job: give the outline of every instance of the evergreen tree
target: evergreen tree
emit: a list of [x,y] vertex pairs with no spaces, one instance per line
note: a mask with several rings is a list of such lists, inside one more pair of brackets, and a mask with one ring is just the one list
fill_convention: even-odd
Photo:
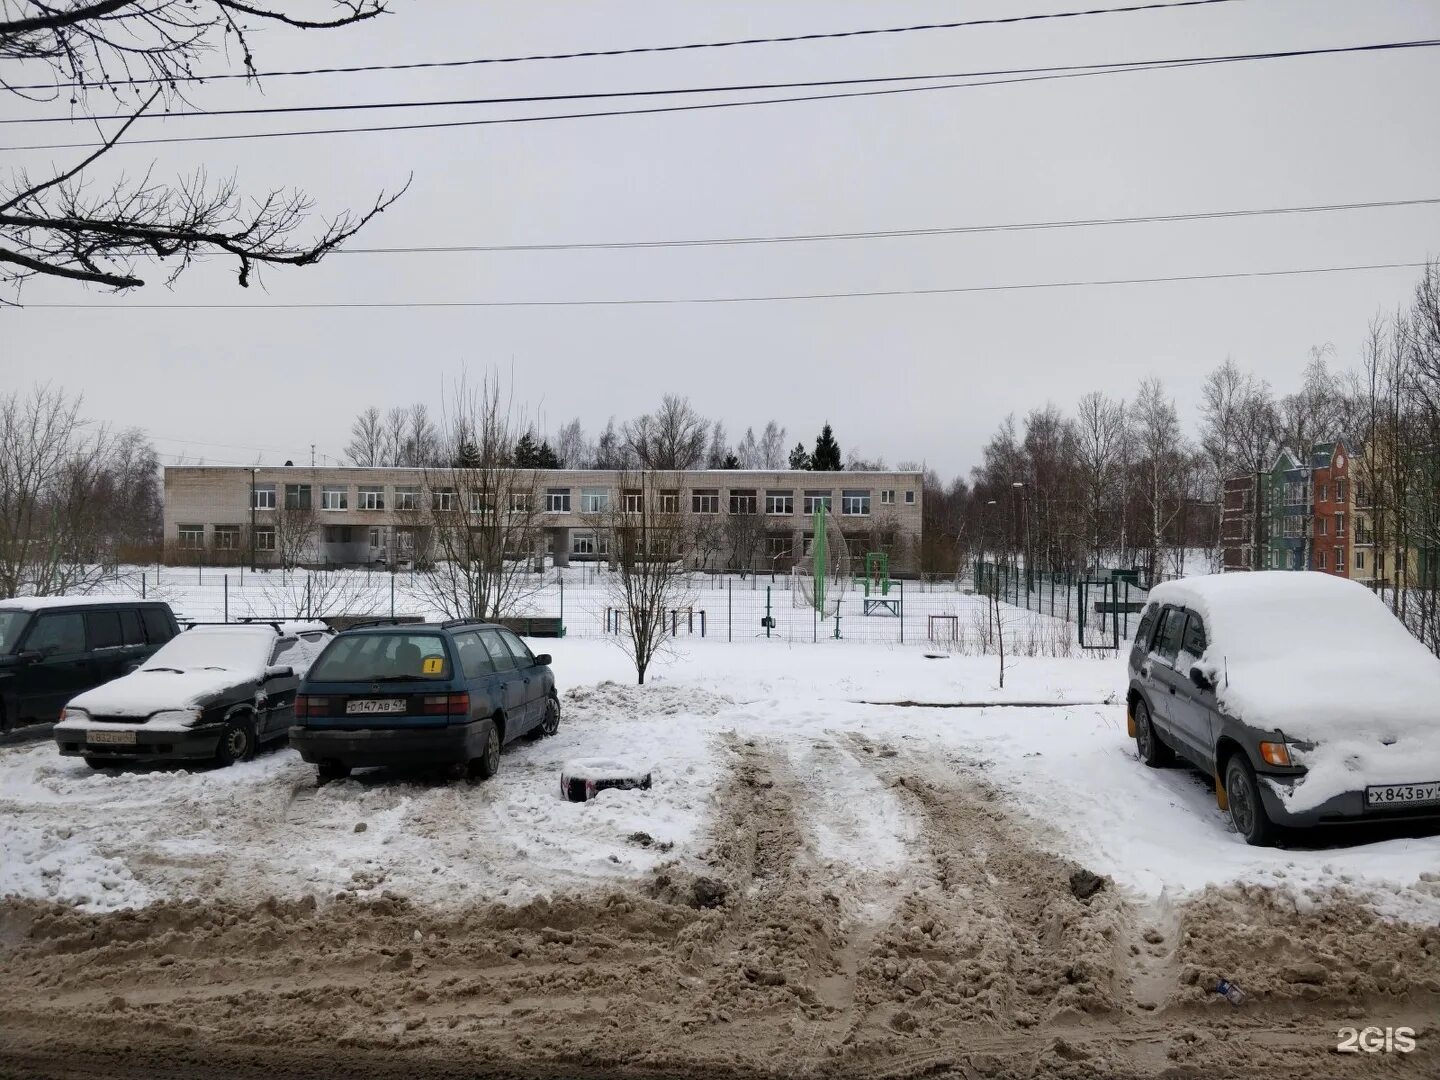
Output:
[[810,467],[816,471],[843,471],[841,451],[832,431],[831,425],[826,421],[816,443]]
[[721,469],[730,470],[737,470],[741,468],[741,463],[739,459],[733,451],[726,454],[720,466]]
[[547,440],[540,444],[536,453],[537,467],[547,469],[557,469],[562,467],[558,456]]
[[812,466],[810,454],[806,450],[803,443],[797,443],[796,447],[789,454],[789,468],[793,470],[810,470]]
[[462,438],[458,445],[454,463],[454,467],[460,469],[478,469],[481,465],[481,455],[473,440]]
[[513,455],[515,466],[521,468],[539,468],[539,450],[532,433],[527,431],[516,443]]

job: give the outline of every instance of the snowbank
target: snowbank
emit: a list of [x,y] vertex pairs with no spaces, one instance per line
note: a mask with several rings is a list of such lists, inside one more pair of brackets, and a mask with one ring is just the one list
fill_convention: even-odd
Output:
[[[1309,770],[1303,780],[1281,794],[1295,811],[1310,809],[1339,794],[1359,790],[1367,785],[1440,781],[1440,661],[1411,636],[1376,595],[1359,583],[1316,572],[1263,572],[1196,577],[1163,584],[1150,592],[1151,601],[1181,605],[1200,614],[1206,623],[1209,644],[1201,665],[1215,676],[1217,702],[1225,712],[1255,728],[1280,730],[1292,744],[1294,757]],[[1313,750],[1294,750],[1293,740],[1316,744]]]

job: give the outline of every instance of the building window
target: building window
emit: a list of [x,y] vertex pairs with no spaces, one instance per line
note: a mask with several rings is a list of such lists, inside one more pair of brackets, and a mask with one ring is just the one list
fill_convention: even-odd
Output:
[[274,527],[256,527],[253,533],[254,547],[256,551],[274,551],[276,547],[276,531]]
[[213,527],[214,537],[214,548],[222,550],[238,550],[241,546],[241,528],[237,525],[217,525]]
[[692,512],[698,514],[718,514],[720,510],[718,489],[696,489],[692,494]]
[[1316,566],[1318,570],[1326,570],[1326,552],[1322,549],[1317,549],[1316,554]]
[[608,491],[603,488],[581,488],[580,509],[582,513],[601,513],[608,510]]
[[204,547],[204,525],[188,525],[182,524],[177,527],[177,542],[179,547],[183,549],[199,549]]
[[1362,570],[1366,567],[1365,553],[1362,549],[1355,552],[1355,565],[1356,569]]
[[1335,574],[1343,574],[1345,570],[1345,555],[1344,548],[1338,546],[1333,549],[1333,562]]
[[888,490],[882,490],[880,500],[882,505],[890,505],[895,503],[895,492],[892,488]]
[[729,494],[729,513],[734,514],[756,514],[758,510],[758,501],[756,492],[752,490],[731,490]]
[[400,511],[416,511],[420,509],[420,490],[418,486],[407,486],[403,487],[397,486],[395,490],[395,510]]
[[638,514],[643,512],[644,506],[644,496],[642,491],[626,491],[623,496],[623,504],[624,512],[628,514]]
[[385,535],[383,527],[371,527],[369,530],[369,546],[373,549],[383,549],[385,546]]
[[1357,506],[1363,506],[1368,505],[1367,498],[1367,490],[1364,482],[1357,480],[1354,491],[1354,495]]
[[274,484],[255,485],[253,492],[253,507],[258,510],[272,510],[276,508],[276,488]]
[[312,489],[310,485],[292,484],[286,484],[284,491],[284,504],[286,509],[308,510],[312,508]]
[[360,487],[358,491],[358,509],[372,511],[383,511],[385,507],[384,487]]
[[1337,537],[1342,537],[1346,534],[1345,517],[1344,512],[1338,512],[1334,514],[1334,535]]
[[457,491],[453,488],[446,487],[432,489],[431,495],[432,507],[435,511],[450,512],[457,510],[459,506]]
[[869,491],[855,490],[844,490],[842,494],[842,515],[849,516],[862,516],[870,514],[871,495]]
[[806,490],[803,497],[803,509],[805,514],[810,515],[823,508],[827,513],[832,507],[832,493],[828,491],[812,491]]
[[1328,484],[1322,484],[1319,486],[1318,497],[1318,501],[1323,502],[1328,501]]
[[343,525],[326,525],[324,534],[325,543],[336,544],[347,544],[351,542],[351,527]]
[[660,510],[662,514],[679,514],[681,503],[680,492],[676,490],[665,490],[660,493]]
[[1286,481],[1285,486],[1285,501],[1287,505],[1296,506],[1305,506],[1305,485],[1298,481]]
[[1335,492],[1336,501],[1343,502],[1346,500],[1346,480],[1338,480],[1335,485],[1336,493]]
[[571,494],[569,488],[549,488],[546,494],[546,512],[551,513],[569,513],[571,508]]
[[348,488],[341,486],[324,486],[322,490],[322,509],[329,511],[345,511],[348,507]]
[[512,492],[510,496],[509,504],[511,513],[529,513],[531,506],[531,492]]
[[494,493],[488,491],[470,490],[468,499],[469,511],[471,515],[485,516],[493,513],[496,505]]
[[908,490],[904,493],[905,497],[904,501],[907,504],[914,504],[916,500],[916,492],[912,490]]
[[1298,515],[1285,515],[1283,521],[1283,529],[1282,533],[1285,538],[1301,538],[1304,534],[1303,524],[1304,519]]
[[571,551],[572,555],[603,556],[608,555],[608,536],[602,533],[597,536],[595,533],[574,533],[571,540]]
[[793,493],[788,491],[768,491],[766,497],[766,513],[770,515],[792,515],[794,511],[794,500]]
[[773,559],[787,557],[791,554],[792,546],[792,540],[789,535],[768,535],[767,542],[769,556]]
[[1327,533],[1327,518],[1321,517],[1316,519],[1316,536],[1325,536]]

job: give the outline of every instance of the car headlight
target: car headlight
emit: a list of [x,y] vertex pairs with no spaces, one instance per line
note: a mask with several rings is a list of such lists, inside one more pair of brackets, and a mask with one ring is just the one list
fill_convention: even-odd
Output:
[[1291,755],[1285,741],[1260,741],[1259,746],[1259,751],[1263,760],[1270,765],[1288,767],[1292,765]]
[[66,706],[62,711],[61,720],[74,719],[89,719],[89,713],[85,709]]
[[148,719],[164,723],[188,726],[192,725],[201,719],[204,711],[199,708],[189,708],[177,710],[168,710],[155,713]]

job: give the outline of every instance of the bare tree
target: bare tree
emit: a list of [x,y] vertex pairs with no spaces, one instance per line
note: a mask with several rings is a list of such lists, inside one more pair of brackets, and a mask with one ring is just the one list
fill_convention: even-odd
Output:
[[275,533],[275,557],[282,569],[287,571],[316,561],[316,542],[319,535],[319,526],[313,506],[282,503],[273,512],[272,522]]
[[735,455],[738,459],[742,469],[757,469],[763,467],[761,449],[752,427],[747,427],[744,435],[735,448]]
[[1082,517],[1087,550],[1095,567],[1102,566],[1107,534],[1106,519],[1118,501],[1116,489],[1125,432],[1125,404],[1096,391],[1081,397],[1077,411],[1076,436],[1077,463],[1082,495]]
[[113,439],[103,430],[88,434],[80,413],[82,400],[45,385],[26,393],[0,393],[0,596],[45,595],[89,591],[110,571],[114,549],[106,527],[107,503],[103,496],[108,480]]
[[623,425],[625,444],[642,469],[685,470],[695,468],[705,456],[706,422],[693,408],[687,398],[666,394],[655,413],[644,415]]
[[711,427],[709,443],[705,455],[705,468],[716,469],[722,468],[725,460],[729,454],[729,446],[725,428],[723,422],[715,419]]
[[643,685],[649,668],[670,639],[671,612],[693,605],[693,593],[685,564],[691,549],[693,518],[683,511],[676,493],[682,484],[673,473],[634,469],[619,475],[619,498],[613,499],[605,510],[592,516],[591,523],[597,534],[610,536],[613,571],[606,579],[610,603],[625,616],[625,632],[615,638],[635,666],[638,684]]
[[772,419],[766,423],[759,445],[760,453],[759,467],[767,469],[782,469],[787,467],[787,454],[785,448],[786,429],[780,426]]
[[754,512],[732,509],[724,518],[723,530],[724,542],[729,554],[729,568],[740,571],[742,579],[746,573],[754,570],[768,535],[764,516],[759,513],[758,505]]
[[373,467],[386,464],[384,451],[386,441],[385,430],[378,407],[371,406],[357,415],[351,426],[351,438],[346,448],[346,455],[352,466]]
[[266,575],[259,589],[259,600],[253,597],[251,589],[243,590],[237,599],[246,606],[248,616],[259,618],[317,619],[340,615],[360,616],[378,614],[382,605],[378,592],[368,585],[364,575],[344,570],[333,571],[300,571]]
[[587,468],[593,461],[593,452],[586,441],[580,419],[576,418],[560,428],[556,438],[556,453],[562,468],[573,469]]
[[523,428],[498,381],[488,376],[475,388],[462,379],[456,384],[441,421],[441,443],[455,446],[463,433],[474,454],[425,467],[421,504],[407,524],[424,538],[435,564],[414,578],[413,591],[450,617],[495,619],[511,614],[540,589],[544,576],[534,572],[532,562],[541,537],[541,499],[535,471],[514,465],[513,450],[517,432]]
[[1141,496],[1146,514],[1148,575],[1151,581],[1156,581],[1164,559],[1165,548],[1172,535],[1171,527],[1180,511],[1183,474],[1188,461],[1177,412],[1173,400],[1167,396],[1159,379],[1149,378],[1141,382],[1134,408],[1136,454],[1142,475]]
[[[107,182],[96,176],[96,165],[158,101],[168,108],[183,99],[182,84],[201,77],[194,62],[214,52],[218,38],[237,45],[247,76],[256,76],[249,36],[256,24],[313,30],[337,28],[373,18],[384,11],[383,0],[340,0],[333,18],[315,20],[292,14],[283,7],[244,0],[7,0],[0,8],[0,62],[13,65],[0,85],[25,100],[53,100],[84,109],[90,90],[104,90],[104,100],[118,102],[120,112],[90,114],[91,120],[121,124],[74,163],[37,177],[18,169],[0,188],[0,280],[17,285],[38,275],[127,289],[145,284],[137,269],[145,259],[166,263],[170,282],[199,257],[218,253],[235,259],[239,284],[248,287],[258,267],[315,264],[398,198],[381,194],[367,211],[331,218],[309,239],[299,236],[311,219],[312,203],[302,192],[275,189],[257,197],[243,195],[232,181],[210,182],[204,170],[170,184],[155,180],[150,172]],[[48,65],[54,78],[41,84],[22,81],[33,65]]]

